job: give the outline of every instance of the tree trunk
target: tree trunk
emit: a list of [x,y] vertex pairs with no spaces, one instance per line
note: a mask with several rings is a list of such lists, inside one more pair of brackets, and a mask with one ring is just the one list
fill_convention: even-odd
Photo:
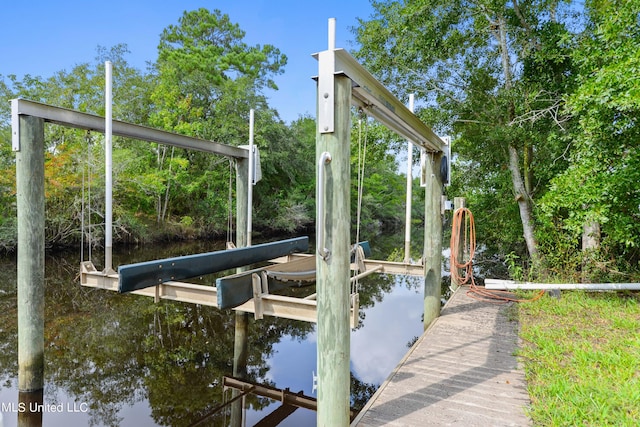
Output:
[[[528,144],[524,143],[525,161],[524,171],[525,175],[524,180],[520,168],[518,149],[510,142],[508,148],[509,158],[509,169],[511,173],[514,193],[519,209],[523,230],[523,234],[534,271],[538,271],[541,266],[541,256],[538,251],[538,246],[535,237],[530,194],[529,190],[532,185],[532,176],[529,171],[531,162],[533,161],[533,150]],[[500,17],[496,20],[498,33],[495,34],[500,46],[504,78],[505,80],[504,86],[507,91],[512,90],[512,77],[506,30],[506,21],[504,17]],[[515,116],[515,106],[512,100],[508,106],[507,117],[510,124]]]
[[533,153],[533,146],[529,143],[525,143],[524,146],[523,164],[524,178],[525,188],[528,195],[531,196],[533,193],[534,179],[532,163],[534,154]]
[[590,220],[583,223],[582,246],[583,257],[582,264],[582,283],[590,283],[594,272],[594,266],[595,256],[600,247],[601,231],[599,222]]
[[534,226],[532,216],[531,200],[525,186],[524,181],[520,172],[519,163],[519,157],[517,149],[509,144],[509,168],[512,178],[512,182],[516,200],[518,204],[523,230],[523,234],[534,269],[538,269],[541,265],[541,260],[534,232]]
[[160,223],[164,223],[166,219],[168,204],[169,206],[171,181],[172,162],[174,157],[174,153],[175,147],[171,147],[171,155],[169,165],[169,175],[167,181],[164,199],[164,203],[162,207],[161,219]]

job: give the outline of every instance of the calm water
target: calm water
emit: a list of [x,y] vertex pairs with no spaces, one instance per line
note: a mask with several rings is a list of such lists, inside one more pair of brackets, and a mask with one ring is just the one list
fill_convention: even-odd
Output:
[[[234,311],[164,301],[156,305],[148,298],[80,287],[77,277],[80,254],[47,256],[46,273],[45,379],[44,404],[48,405],[43,417],[43,425],[87,426],[187,426],[230,398],[221,388],[222,375],[232,375]],[[396,365],[411,344],[421,333],[423,283],[420,278],[384,275],[372,275],[361,282],[360,301],[360,326],[351,332],[351,375],[352,405],[360,408]],[[248,371],[250,380],[314,396],[312,375],[316,369],[316,336],[314,324],[266,317],[259,321],[250,320]],[[16,267],[14,258],[0,259],[0,409],[4,427],[17,425],[17,352]],[[202,243],[197,245],[172,245],[160,249],[140,248],[114,253],[114,265],[222,249],[219,244]],[[265,398],[248,397],[246,411],[247,425],[251,426],[280,405]],[[316,419],[315,412],[299,408],[281,426],[314,426]],[[228,414],[221,412],[201,425],[228,425]],[[312,293],[311,287],[296,292]],[[385,259],[378,252],[373,258]]]

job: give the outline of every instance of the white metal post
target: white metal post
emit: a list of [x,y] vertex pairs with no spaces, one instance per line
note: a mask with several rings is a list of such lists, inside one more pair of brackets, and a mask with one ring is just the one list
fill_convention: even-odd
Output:
[[[405,251],[404,262],[409,264],[411,256],[410,254],[411,238],[411,222],[412,200],[412,185],[413,177],[412,179],[413,156],[413,143],[409,140],[407,140],[407,180],[406,197],[405,240]],[[409,94],[409,109],[413,114],[414,110],[414,94]]]
[[336,47],[336,18],[329,18],[328,23],[328,50],[334,50]]
[[112,231],[113,227],[112,222],[112,187],[113,183],[112,178],[112,63],[106,60],[105,65],[105,262],[104,271],[107,273],[113,270],[112,255]]
[[252,201],[255,170],[254,135],[254,109],[250,109],[249,134],[249,148],[248,171],[247,207],[247,246],[251,246],[252,226]]

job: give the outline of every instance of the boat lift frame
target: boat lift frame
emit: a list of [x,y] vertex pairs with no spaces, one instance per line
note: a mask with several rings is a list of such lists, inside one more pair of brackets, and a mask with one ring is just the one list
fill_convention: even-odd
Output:
[[[22,99],[11,100],[12,113],[12,147],[15,152],[21,152],[21,134],[20,117],[33,117],[49,123],[80,129],[105,133],[105,119],[99,116]],[[221,155],[241,160],[249,158],[248,150],[223,144],[120,121],[114,120],[112,126],[113,135]],[[305,299],[268,294],[262,284],[256,292],[256,298],[239,306],[236,310],[252,313],[258,318],[267,315],[313,322],[317,321],[317,302],[311,298]],[[217,307],[217,290],[214,286],[201,285],[173,280],[168,281],[145,289],[136,290],[131,293],[152,297],[157,301],[164,299]],[[114,291],[118,291],[119,275],[112,271],[99,271],[91,261],[84,261],[80,267],[80,283],[84,286]],[[366,272],[360,272],[358,279],[375,272],[381,273],[419,275],[423,274],[422,266],[411,265],[379,261],[364,260]],[[302,254],[292,254],[273,260],[277,263],[287,262],[306,256]],[[353,325],[357,324],[357,309],[352,308],[350,318]],[[33,274],[33,271],[24,271],[21,275]],[[33,285],[35,280],[29,280]]]
[[[316,55],[319,62],[318,89],[318,122],[317,151],[330,153],[320,168],[326,168],[326,193],[317,194],[317,199],[326,198],[326,211],[317,217],[324,231],[316,238],[328,246],[316,260],[318,300],[283,297],[265,294],[262,283],[252,277],[255,298],[236,308],[241,311],[295,318],[290,308],[293,303],[300,317],[317,319],[319,335],[318,344],[318,415],[319,425],[347,425],[349,421],[348,401],[349,389],[349,336],[350,318],[357,317],[357,310],[349,309],[352,299],[348,291],[350,267],[348,235],[349,195],[349,134],[351,105],[357,106],[393,130],[431,153],[431,162],[426,172],[431,179],[425,195],[425,233],[424,266],[396,265],[375,261],[373,268],[359,274],[419,272],[425,279],[425,327],[439,314],[441,266],[442,226],[440,211],[442,184],[435,167],[443,151],[443,142],[344,50],[335,48],[335,20],[329,20],[329,49]],[[105,133],[106,120],[99,116],[16,98],[11,103],[12,148],[16,155],[18,229],[18,387],[20,391],[42,390],[44,384],[44,150],[44,122]],[[248,193],[250,153],[245,149],[119,121],[112,121],[110,128],[113,135],[217,154],[236,159],[237,193]],[[165,299],[211,305],[218,301],[215,287],[169,281],[153,287],[134,291],[158,300]],[[100,273],[90,261],[81,265],[82,285],[112,290],[117,289],[118,276],[107,268]],[[246,224],[248,206],[238,203],[238,230]],[[250,236],[241,237],[238,231],[238,247],[247,246]],[[367,268],[372,262],[364,261]]]

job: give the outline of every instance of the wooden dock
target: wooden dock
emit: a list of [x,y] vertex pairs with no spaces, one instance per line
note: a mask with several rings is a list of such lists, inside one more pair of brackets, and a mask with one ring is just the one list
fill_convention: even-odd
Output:
[[468,288],[460,288],[452,297],[443,309],[440,317],[433,322],[381,386],[351,425],[364,426],[527,426],[532,425],[525,412],[530,401],[526,388],[524,373],[515,356],[518,343],[517,322],[510,320],[507,312],[509,305],[482,302],[472,298],[465,293]]

